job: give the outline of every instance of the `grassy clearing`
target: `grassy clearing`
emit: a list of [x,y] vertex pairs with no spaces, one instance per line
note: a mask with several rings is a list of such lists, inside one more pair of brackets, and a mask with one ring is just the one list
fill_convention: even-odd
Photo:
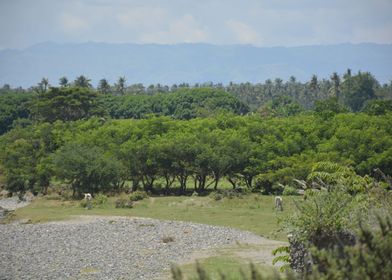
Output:
[[[243,259],[234,257],[228,257],[218,256],[204,259],[198,262],[199,266],[203,269],[210,278],[211,279],[221,279],[220,275],[223,273],[226,277],[225,279],[230,280],[244,279],[240,277],[245,274],[250,278],[251,273],[250,264]],[[187,264],[189,265],[180,266],[181,271],[185,279],[198,279],[197,264]],[[262,275],[266,277],[273,274],[275,272],[271,266],[257,264],[256,266],[258,272],[262,273]]]
[[147,217],[159,219],[188,221],[207,224],[216,225],[227,226],[243,230],[247,230],[271,239],[282,240],[286,239],[285,234],[276,231],[279,229],[278,220],[292,211],[294,207],[294,197],[284,197],[284,212],[278,212],[274,210],[274,197],[252,194],[242,198],[224,199],[216,201],[208,197],[191,197],[185,196],[177,197],[154,197],[136,202],[133,209],[115,209],[115,200],[119,197],[111,197],[106,204],[96,207],[91,210],[86,210],[80,206],[80,201],[62,201],[61,197],[51,196],[38,199],[28,206],[15,211],[13,219],[19,219],[35,223],[69,219],[73,216],[82,215],[103,215],[124,216]]

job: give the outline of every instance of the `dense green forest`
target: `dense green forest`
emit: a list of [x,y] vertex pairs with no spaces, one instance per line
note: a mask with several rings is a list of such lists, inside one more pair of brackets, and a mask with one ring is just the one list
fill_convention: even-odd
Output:
[[[127,86],[125,78],[120,77],[114,85],[110,85],[106,79],[100,80],[98,85],[95,89],[88,78],[82,75],[70,83],[66,77],[59,78],[59,87],[52,87],[47,79],[43,78],[37,85],[25,90],[21,88],[12,88],[8,85],[4,85],[0,90],[0,135],[11,129],[14,121],[27,123],[33,121],[75,120],[92,116],[109,117],[115,119],[139,119],[154,116],[169,116],[176,119],[189,119],[197,117],[206,117],[226,112],[242,115],[249,113],[255,113],[266,117],[271,116],[284,117],[298,114],[305,111],[324,111],[324,115],[330,113],[365,111],[374,114],[383,114],[392,108],[392,83],[382,85],[368,72],[359,72],[354,75],[348,70],[341,78],[337,73],[333,73],[330,79],[319,80],[315,74],[308,82],[300,83],[293,76],[286,82],[280,79],[268,80],[259,84],[243,83],[239,84],[231,83],[227,85],[208,83],[190,85],[185,83],[171,86],[153,85],[145,87],[141,84],[136,84]],[[54,110],[51,114],[47,110]]]
[[306,84],[297,83],[294,78],[284,84],[279,80],[245,88],[232,84],[226,87],[216,86],[203,87],[182,85],[167,92],[163,91],[149,92],[150,88],[130,92],[123,77],[113,88],[103,79],[97,89],[92,88],[89,79],[81,75],[71,84],[64,77],[60,79],[61,87],[51,87],[45,78],[31,92],[17,91],[4,86],[0,96],[0,103],[1,161],[7,187],[12,191],[45,190],[54,177],[67,182],[76,193],[118,191],[132,183],[132,189],[142,188],[147,191],[168,192],[174,187],[177,191],[185,192],[188,187],[201,193],[209,188],[217,189],[223,180],[230,183],[233,188],[242,187],[267,193],[289,192],[299,186],[294,180],[309,180],[315,172],[326,171],[316,169],[324,163],[337,163],[362,180],[351,192],[356,192],[370,184],[370,177],[392,176],[392,101],[388,98],[391,94],[391,85],[380,86],[370,73],[360,73],[353,75],[348,71],[342,79],[334,73],[329,81],[318,82],[315,76]]

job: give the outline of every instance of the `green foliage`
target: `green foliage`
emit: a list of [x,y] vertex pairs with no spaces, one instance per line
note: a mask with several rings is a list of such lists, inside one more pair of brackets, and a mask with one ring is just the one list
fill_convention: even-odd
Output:
[[392,112],[392,100],[373,100],[366,102],[365,105],[362,110],[365,113],[371,115],[384,115],[388,113]]
[[363,73],[359,72],[358,74],[353,76],[349,75],[346,76],[341,88],[342,95],[344,103],[348,106],[355,112],[360,111],[367,100],[376,99],[375,90],[379,86],[377,80],[368,72]]
[[293,195],[298,195],[298,190],[294,187],[287,185],[283,187],[282,195],[286,196]]
[[332,117],[337,114],[342,113],[346,113],[349,111],[348,108],[339,103],[337,98],[336,97],[332,97],[325,100],[319,100],[315,102],[315,106],[314,110],[317,115],[325,119],[331,118]]
[[30,117],[30,109],[29,104],[35,95],[28,93],[19,94],[11,93],[1,94],[0,97],[0,136],[12,128],[14,122],[18,119],[25,119]]
[[269,116],[286,117],[296,115],[300,113],[304,110],[302,106],[291,98],[287,96],[283,95],[284,96],[280,96],[276,97],[269,102],[266,103],[263,107],[259,108],[259,112],[263,116]]
[[172,93],[159,94],[151,96],[147,95],[106,96],[101,99],[102,104],[113,118],[146,118],[151,115],[160,116],[170,116],[176,119],[189,119],[199,117],[205,117],[224,112],[228,112],[236,114],[246,114],[249,110],[247,106],[231,95],[219,89],[197,88],[193,89],[182,89]]
[[[59,179],[69,182],[75,190],[86,191],[73,176],[78,173],[80,178],[88,174],[96,174],[82,185],[100,185],[95,191],[118,191],[125,188],[124,181],[131,181],[133,191],[142,188],[150,192],[163,192],[168,193],[175,189],[182,193],[192,190],[201,193],[209,188],[218,189],[224,179],[234,187],[260,191],[266,194],[283,192],[284,188],[275,189],[278,184],[292,185],[294,179],[304,180],[327,188],[342,185],[349,187],[351,193],[363,192],[373,184],[373,179],[364,175],[375,176],[374,170],[380,170],[387,176],[391,176],[392,164],[392,131],[391,127],[392,115],[373,116],[361,113],[352,114],[338,114],[329,119],[321,119],[313,115],[299,115],[286,118],[263,118],[255,116],[218,115],[210,118],[183,120],[174,120],[168,117],[156,117],[140,120],[102,120],[98,118],[68,122],[40,123],[24,127],[16,127],[1,137],[0,158],[10,185],[15,178],[15,184],[23,189],[30,188],[45,189],[49,184],[55,170]],[[315,166],[319,162],[326,162],[336,166],[345,167],[345,171],[324,170],[321,166]],[[105,174],[106,181],[102,183],[97,182],[98,174]],[[64,177],[61,165],[68,165],[64,170],[74,170]],[[89,171],[84,172],[76,170],[78,165]],[[88,163],[80,157],[79,153],[89,158]],[[65,157],[62,164],[58,157]],[[102,170],[96,173],[90,170]],[[327,185],[320,184],[320,180]]]
[[351,193],[364,192],[374,181],[368,177],[362,177],[356,174],[353,168],[347,167],[346,166],[331,162],[318,162],[313,165],[311,173],[308,175],[307,180],[311,182],[309,183],[314,186],[318,186],[323,189],[327,189],[329,191],[334,188],[346,188],[346,191]]
[[86,118],[93,116],[101,116],[104,114],[102,109],[99,106],[97,100],[98,94],[92,90],[85,87],[64,87],[58,88],[52,87],[50,90],[40,93],[31,105],[31,110],[34,117],[40,120],[48,122],[53,122],[57,120],[68,121],[76,120]]
[[144,200],[142,199],[148,198],[148,194],[146,192],[142,191],[136,191],[132,193],[131,194],[129,197],[130,201],[135,201]]
[[295,236],[297,240],[311,243],[316,245],[323,240],[324,237],[333,236],[338,232],[342,231],[350,227],[354,221],[355,215],[355,211],[358,206],[356,200],[350,195],[341,191],[334,191],[328,192],[320,191],[314,193],[314,194],[301,203],[296,203],[297,211],[286,223],[286,227],[289,232]]
[[123,169],[120,162],[111,155],[104,152],[101,148],[82,144],[71,143],[63,147],[56,152],[54,159],[55,173],[58,178],[68,181],[71,185],[74,193],[78,192],[79,193],[85,192],[92,193],[103,192],[114,189],[119,181],[121,180],[121,173]]
[[384,218],[378,217],[378,229],[371,229],[361,224],[358,236],[358,240],[355,246],[346,246],[343,253],[335,248],[327,250],[321,250],[313,249],[312,253],[315,265],[312,274],[313,279],[392,279],[392,223],[390,217]]
[[94,206],[101,206],[106,204],[108,200],[108,197],[105,195],[101,193],[98,193],[98,194],[94,196],[93,201],[92,201]]
[[280,268],[280,271],[283,272],[286,270],[288,270],[291,262],[290,251],[290,247],[288,246],[282,246],[273,250],[272,253],[275,258],[273,259],[272,264],[275,265],[278,263],[283,263]]

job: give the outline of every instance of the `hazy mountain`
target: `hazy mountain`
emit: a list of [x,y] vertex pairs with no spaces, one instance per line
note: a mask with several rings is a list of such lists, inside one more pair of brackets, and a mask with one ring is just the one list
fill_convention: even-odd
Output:
[[153,83],[169,84],[185,82],[192,83],[209,81],[227,83],[231,81],[238,82],[263,82],[269,78],[273,79],[277,77],[285,79],[292,75],[303,82],[309,80],[312,74],[316,74],[320,78],[328,78],[334,70],[342,74],[348,67],[355,71],[370,71],[381,82],[389,82],[392,78],[392,45],[368,44],[347,44],[320,46],[290,47],[276,47],[264,48],[245,45],[232,45],[222,46],[201,44],[155,45],[90,43],[76,44],[65,44],[43,43],[21,50],[0,50],[0,85],[6,83],[16,86],[28,87],[34,85],[44,77],[48,77],[51,84],[56,85],[60,76],[66,76],[71,80],[82,74],[92,79],[93,84],[97,84],[100,78],[107,78],[112,84],[120,76],[125,76],[128,84],[139,82],[147,85]]

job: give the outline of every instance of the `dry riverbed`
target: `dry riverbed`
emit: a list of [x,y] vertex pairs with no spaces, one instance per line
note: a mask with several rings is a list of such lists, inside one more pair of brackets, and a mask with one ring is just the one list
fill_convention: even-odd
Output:
[[[266,239],[251,233],[230,228],[185,222],[166,221],[144,218],[107,217],[91,216],[80,216],[68,221],[34,224],[13,223],[0,225],[0,279],[163,279],[168,278],[171,264],[191,262],[198,258],[208,257],[219,251],[235,246],[243,248],[238,253],[246,254],[249,259],[255,262],[270,264],[272,259],[270,253],[273,248],[284,243]],[[253,250],[249,251],[243,249],[247,243]]]

